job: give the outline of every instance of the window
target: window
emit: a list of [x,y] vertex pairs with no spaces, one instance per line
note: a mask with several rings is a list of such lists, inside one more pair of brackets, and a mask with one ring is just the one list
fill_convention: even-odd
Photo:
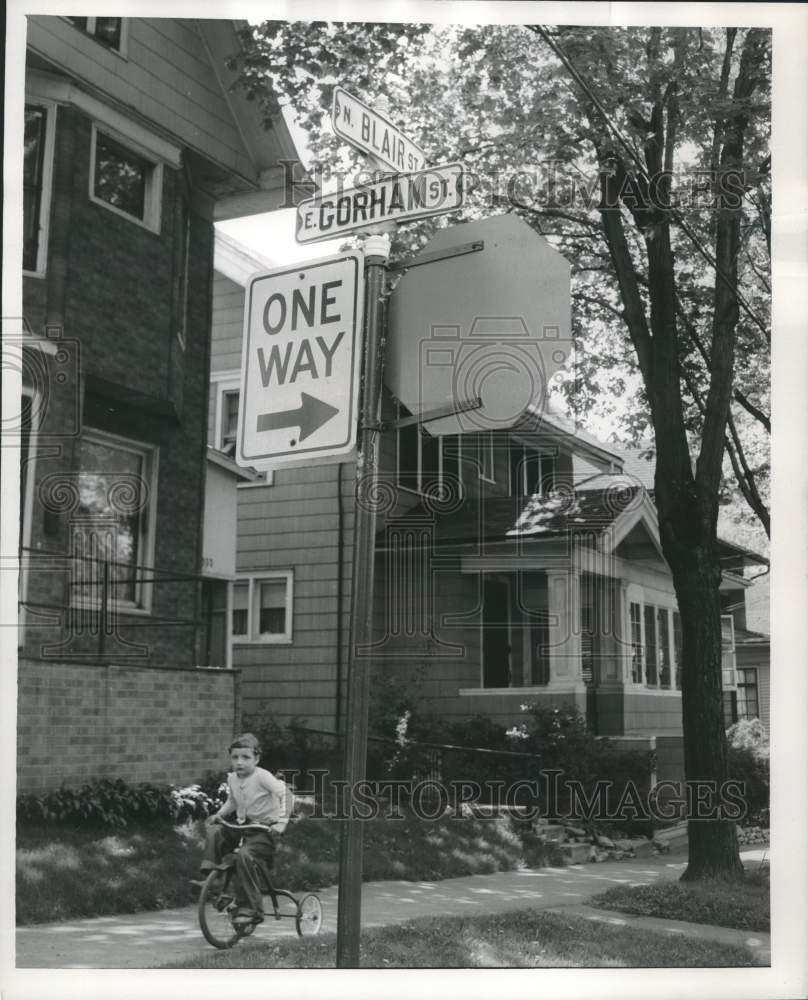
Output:
[[721,615],[721,644],[722,686],[725,691],[736,688],[736,662],[734,632],[734,620],[732,615]]
[[262,581],[258,584],[258,632],[260,636],[283,636],[286,632],[286,579]]
[[757,668],[738,668],[737,673],[737,715],[739,719],[752,719],[759,718],[759,708],[758,695]]
[[673,618],[674,659],[675,665],[675,687],[681,690],[682,643],[682,633],[681,618],[678,611],[673,611]]
[[446,435],[441,437],[441,480],[453,494],[458,496],[462,494],[461,451],[461,435]]
[[[396,474],[398,487],[412,492],[437,493],[445,483],[450,495],[456,495],[461,486],[461,442],[460,435],[434,436],[416,422],[396,429]],[[403,404],[397,403],[397,419],[404,419],[412,415]]]
[[493,432],[487,431],[477,436],[477,447],[478,475],[480,480],[495,483],[494,450],[494,441]]
[[46,266],[46,250],[50,197],[50,182],[53,140],[50,119],[54,112],[53,108],[43,104],[30,104],[25,105],[24,132],[23,192],[23,269],[27,272],[43,274]]
[[20,507],[19,514],[20,532],[19,537],[21,546],[27,546],[30,529],[30,512],[32,477],[29,465],[32,460],[32,442],[34,399],[33,391],[27,387],[23,387],[21,398],[20,443]]
[[104,132],[94,127],[92,145],[92,165],[90,181],[90,194],[91,200],[141,224],[154,231],[159,232],[160,216],[160,193],[162,178],[162,165],[155,162]]
[[631,602],[630,609],[631,642],[632,650],[632,681],[638,684],[642,683],[643,675],[643,649],[641,607],[639,603]]
[[[235,456],[238,424],[240,393],[238,386],[241,376],[229,373],[223,376],[214,377],[214,394],[213,434],[210,442],[216,449],[223,452],[232,458]],[[256,486],[272,485],[273,479],[273,472],[261,472],[255,481],[237,484],[238,489]]]
[[109,600],[147,610],[150,602],[149,574],[143,568],[152,566],[156,492],[155,485],[157,452],[155,448],[88,429],[83,435],[79,447],[78,506],[72,520],[72,554],[76,557],[72,600],[79,603],[100,603],[106,590]]
[[669,688],[671,680],[670,661],[669,613],[667,608],[657,608],[657,626],[659,673],[659,685],[664,688]]
[[594,607],[595,600],[594,585],[594,579],[589,573],[580,577],[581,652],[582,664],[582,674],[584,683],[591,685],[594,681],[594,658],[595,636]]
[[555,460],[553,455],[545,454],[535,448],[517,443],[512,443],[509,451],[510,465],[510,487],[511,495],[516,497],[548,494],[555,487]]
[[229,390],[222,393],[222,412],[220,430],[220,449],[231,457],[235,454],[240,395],[238,390]]
[[[397,481],[399,488],[418,492],[420,481],[420,470],[419,466],[420,448],[419,430],[417,424],[413,423],[397,429],[396,451],[397,455]],[[399,403],[397,409],[397,416],[399,420],[412,416],[410,412],[403,404]]]
[[78,29],[94,38],[103,45],[118,52],[122,50],[124,32],[123,27],[124,22],[122,18],[100,17],[77,17],[69,16],[65,18]]
[[266,643],[292,643],[293,574],[290,570],[241,578],[233,586],[232,636],[239,642]]
[[655,622],[656,617],[654,607],[647,604],[644,608],[645,624],[645,662],[646,672],[645,677],[647,686],[657,686],[657,646]]
[[233,589],[232,626],[232,632],[233,636],[248,636],[249,583],[235,583]]

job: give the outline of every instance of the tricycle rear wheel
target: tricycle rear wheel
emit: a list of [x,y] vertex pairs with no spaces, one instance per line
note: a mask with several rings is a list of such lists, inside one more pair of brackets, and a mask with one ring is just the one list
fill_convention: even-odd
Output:
[[317,935],[321,928],[323,916],[322,906],[318,897],[313,894],[306,894],[300,900],[297,907],[296,922],[296,929],[299,936]]

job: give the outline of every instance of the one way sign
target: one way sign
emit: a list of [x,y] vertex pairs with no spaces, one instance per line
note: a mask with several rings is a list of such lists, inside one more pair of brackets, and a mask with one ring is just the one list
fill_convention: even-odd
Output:
[[363,308],[363,252],[353,251],[315,261],[260,274],[250,278],[246,289],[237,462],[261,470],[345,454],[354,447],[356,439]]

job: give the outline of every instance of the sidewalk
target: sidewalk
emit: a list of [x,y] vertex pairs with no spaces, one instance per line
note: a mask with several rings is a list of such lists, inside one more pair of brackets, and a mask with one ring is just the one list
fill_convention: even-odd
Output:
[[[679,853],[657,857],[555,868],[534,869],[464,877],[436,882],[386,882],[364,883],[362,901],[362,927],[396,924],[415,917],[491,913],[526,907],[545,909],[567,908],[591,919],[622,920],[629,924],[672,933],[690,933],[756,949],[761,965],[768,962],[769,935],[641,917],[632,917],[585,906],[594,895],[615,884],[649,884],[661,879],[678,878],[685,865],[685,854]],[[144,969],[191,957],[209,949],[198,927],[195,904],[178,909],[20,927],[17,932],[17,968],[106,969]],[[256,938],[240,942],[239,948],[255,947],[269,936],[295,936],[294,920],[267,921]],[[318,892],[324,911],[323,932],[336,932],[337,886]],[[759,942],[750,946],[750,937]]]

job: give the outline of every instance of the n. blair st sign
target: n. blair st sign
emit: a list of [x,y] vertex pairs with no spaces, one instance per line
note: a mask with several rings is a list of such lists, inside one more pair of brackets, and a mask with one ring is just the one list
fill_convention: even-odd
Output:
[[460,164],[454,163],[407,174],[399,174],[368,184],[305,200],[297,206],[295,238],[299,244],[329,239],[346,233],[370,229],[384,223],[403,222],[450,212],[461,207],[463,203],[463,170]]
[[335,87],[332,108],[332,126],[336,135],[345,140],[358,149],[370,155],[393,171],[402,173],[422,170],[426,165],[426,154],[385,116],[366,105],[341,87]]
[[268,469],[303,461],[347,454],[355,446],[360,368],[364,254],[354,251],[254,276],[246,287],[237,460],[240,465]]

